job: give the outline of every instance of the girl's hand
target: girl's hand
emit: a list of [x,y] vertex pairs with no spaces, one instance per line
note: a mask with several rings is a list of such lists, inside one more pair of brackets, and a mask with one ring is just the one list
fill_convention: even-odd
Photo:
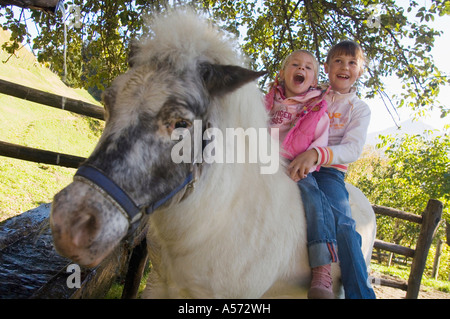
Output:
[[288,173],[292,180],[296,182],[306,177],[312,167],[316,165],[318,158],[318,154],[315,149],[311,149],[300,154],[289,164],[288,169]]

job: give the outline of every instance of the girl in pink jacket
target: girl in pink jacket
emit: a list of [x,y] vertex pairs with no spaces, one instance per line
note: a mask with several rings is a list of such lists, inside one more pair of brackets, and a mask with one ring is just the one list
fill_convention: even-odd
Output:
[[[281,69],[266,98],[266,107],[269,112],[270,120],[269,127],[279,128],[279,137],[282,147],[281,151],[283,156],[294,163],[297,156],[307,150],[318,147],[326,147],[328,143],[328,134],[330,121],[327,112],[327,104],[324,98],[326,92],[316,88],[318,77],[318,62],[310,52],[303,50],[298,50],[291,53],[284,61]],[[317,166],[308,169],[292,171],[293,164],[289,169],[291,175],[296,182],[318,168]]]
[[[266,97],[266,105],[270,118],[269,127],[279,129],[279,137],[281,145],[281,154],[290,161],[288,168],[288,174],[298,184],[301,191],[304,181],[314,181],[311,173],[320,170],[320,165],[308,165],[303,158],[307,151],[316,153],[316,149],[326,149],[328,145],[330,121],[327,111],[327,103],[324,98],[330,90],[324,91],[317,88],[319,64],[310,52],[303,50],[298,50],[291,53],[284,61],[281,69]],[[324,286],[331,286],[331,281],[327,281],[323,284],[323,275],[320,267],[318,272],[314,270],[315,264],[311,263],[313,278],[312,283],[319,282],[319,290]],[[336,257],[335,238],[327,247],[329,247],[325,253],[328,257],[328,250]],[[315,243],[315,237],[310,235],[308,230],[308,243]],[[307,217],[307,228],[315,231],[317,227],[308,224],[309,219]],[[309,250],[310,260],[314,260],[315,252]],[[331,298],[333,293],[325,289],[325,293]],[[313,214],[315,210],[311,209],[306,215]],[[327,198],[320,195],[325,203]],[[322,237],[325,232],[317,235]],[[315,298],[314,294],[309,296]]]

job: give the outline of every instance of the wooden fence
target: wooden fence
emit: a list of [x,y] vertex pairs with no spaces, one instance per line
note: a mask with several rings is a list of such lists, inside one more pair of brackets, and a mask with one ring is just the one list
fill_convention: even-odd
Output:
[[[104,109],[100,106],[42,91],[6,81],[0,79],[0,93],[6,94],[12,96],[52,107],[103,120],[104,118]],[[0,141],[0,156],[4,156],[16,158],[24,160],[68,167],[77,168],[84,158],[71,155],[17,145],[9,143],[5,141]]]
[[429,250],[433,239],[442,217],[443,205],[439,200],[429,199],[425,210],[421,216],[386,207],[375,205],[372,206],[376,214],[402,219],[411,222],[417,223],[421,225],[419,236],[417,240],[416,249],[413,249],[399,245],[386,242],[376,239],[374,245],[374,249],[381,249],[405,256],[413,258],[408,283],[395,282],[383,279],[379,279],[379,284],[405,290],[407,299],[414,299],[418,298],[421,280],[424,271]]
[[[406,290],[406,298],[417,298],[421,280],[430,246],[434,235],[440,222],[443,208],[441,202],[431,199],[428,203],[427,207],[421,216],[381,206],[373,205],[373,209],[376,214],[394,217],[421,224],[421,229],[417,244],[416,249],[409,248],[379,240],[375,240],[374,249],[381,249],[413,258],[409,279],[407,283],[399,283],[381,279],[377,280],[380,284]],[[5,81],[0,79],[0,92],[20,98],[49,106],[100,119],[104,119],[103,107],[41,91]],[[24,160],[68,167],[77,168],[85,159],[81,157],[21,146],[0,141],[0,155]],[[98,275],[94,280],[87,277],[85,285],[90,287],[88,292],[81,291],[58,296],[65,296],[78,298],[82,297],[99,296],[99,288],[103,294],[105,290],[101,280],[111,283],[112,276],[100,276],[104,272],[110,272],[114,269],[123,269],[124,257],[127,264],[133,255],[140,255],[142,249],[141,242],[135,242],[128,248],[118,247],[119,254],[123,257],[112,259],[108,259],[106,267],[102,262],[98,271],[93,272]],[[57,294],[53,291],[53,281],[58,280],[54,278],[45,283],[33,297],[49,297]],[[137,287],[133,286],[124,293],[125,296],[135,296]],[[129,280],[139,280],[138,276],[128,273]],[[95,281],[95,286],[99,287],[96,292],[89,283],[91,280]],[[0,224],[0,251],[7,246],[2,247],[1,226]],[[142,268],[142,261],[136,261],[138,267]],[[56,273],[61,276],[62,270]]]

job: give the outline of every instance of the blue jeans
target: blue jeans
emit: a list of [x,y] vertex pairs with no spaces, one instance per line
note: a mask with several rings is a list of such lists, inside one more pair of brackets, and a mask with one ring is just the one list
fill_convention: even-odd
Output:
[[340,264],[342,281],[346,299],[374,299],[375,295],[368,280],[367,267],[361,249],[361,236],[356,232],[355,222],[351,216],[349,197],[344,180],[345,174],[333,168],[322,167],[319,172],[314,172],[298,182],[305,210],[307,225],[307,235],[310,264],[312,268],[336,262],[336,244],[338,248],[337,253]]

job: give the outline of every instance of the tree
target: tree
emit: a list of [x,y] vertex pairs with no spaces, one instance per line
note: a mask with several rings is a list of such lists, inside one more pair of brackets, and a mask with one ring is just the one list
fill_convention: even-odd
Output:
[[[53,70],[62,76],[66,76],[66,83],[72,86],[86,88],[98,98],[103,90],[120,74],[126,71],[128,51],[130,39],[138,37],[138,33],[142,33],[144,16],[152,12],[157,12],[167,5],[166,1],[128,1],[124,0],[112,1],[75,0],[65,2],[65,8],[64,12],[60,10],[51,15],[41,11],[31,10],[31,14],[27,19],[23,10],[18,19],[10,7],[5,7],[3,15],[6,19],[3,28],[12,31],[11,43],[6,43],[2,46],[11,53],[20,48],[20,43],[26,39],[31,45],[30,25],[35,24],[39,30],[38,35],[33,38],[33,48],[37,53],[38,61],[50,63]],[[65,39],[67,47],[67,57],[65,65],[64,58],[64,51]]]
[[[434,65],[430,51],[434,44],[434,39],[442,33],[431,28],[426,24],[436,16],[450,14],[450,1],[432,0],[428,8],[412,0],[407,9],[401,8],[392,0],[355,0],[351,1],[303,0],[290,1],[280,0],[256,0],[248,1],[202,0],[184,1],[150,0],[88,1],[75,0],[66,2],[66,6],[75,5],[80,9],[81,29],[69,28],[68,68],[70,83],[75,86],[104,88],[120,73],[127,69],[126,58],[130,39],[139,36],[144,27],[143,16],[161,12],[170,7],[170,3],[191,5],[197,9],[206,9],[215,21],[220,21],[227,30],[237,34],[242,33],[242,45],[245,52],[251,59],[253,68],[269,70],[269,75],[260,83],[263,87],[269,78],[273,78],[281,60],[291,51],[299,47],[313,52],[322,63],[331,45],[345,38],[354,39],[361,43],[369,60],[367,76],[359,84],[368,88],[367,98],[384,92],[383,77],[396,75],[404,83],[404,88],[398,97],[399,101],[397,107],[406,106],[419,112],[425,112],[434,108],[439,108],[443,117],[448,114],[449,108],[435,101],[441,87],[449,83],[449,78]],[[59,14],[53,16],[34,10],[30,18],[40,27],[40,33],[32,45],[38,53],[38,61],[49,61],[57,72],[63,74],[63,23],[66,18]],[[6,21],[2,26],[13,30],[13,40],[22,41],[29,35],[24,21],[13,16],[7,7],[4,14]],[[407,20],[407,13],[414,9],[419,23]],[[13,41],[12,47],[18,48],[18,43]]]
[[[335,43],[346,38],[354,39],[362,45],[370,62],[367,75],[360,84],[368,89],[367,97],[372,97],[376,94],[383,94],[384,90],[383,77],[395,75],[404,83],[404,89],[399,98],[399,106],[405,105],[417,111],[424,111],[436,107],[441,109],[442,118],[450,112],[447,106],[434,104],[440,87],[449,83],[449,78],[436,68],[430,55],[430,51],[434,44],[434,39],[442,33],[431,28],[426,24],[436,16],[450,13],[450,1],[432,1],[430,7],[420,6],[413,0],[406,10],[398,5],[393,0],[375,1],[360,0],[352,1],[300,0],[296,1],[261,1],[257,3],[245,1],[208,1],[207,5],[216,17],[224,19],[230,28],[247,27],[243,48],[254,62],[254,68],[266,68],[272,78],[279,67],[280,61],[291,51],[298,48],[303,48],[314,52],[319,61],[324,62],[327,50]],[[413,10],[417,10],[418,23],[409,20],[406,15]]]
[[[420,214],[424,211],[429,198],[440,200],[444,204],[443,220],[450,221],[450,138],[448,134],[437,135],[430,131],[420,135],[406,135],[399,137],[384,136],[378,147],[384,149],[384,157],[376,153],[367,154],[350,166],[347,180],[362,190],[373,204],[392,207],[409,212]],[[378,218],[377,223],[377,238],[405,245],[413,245],[420,229],[412,223],[404,223],[388,218]],[[446,227],[440,227],[442,235]]]

